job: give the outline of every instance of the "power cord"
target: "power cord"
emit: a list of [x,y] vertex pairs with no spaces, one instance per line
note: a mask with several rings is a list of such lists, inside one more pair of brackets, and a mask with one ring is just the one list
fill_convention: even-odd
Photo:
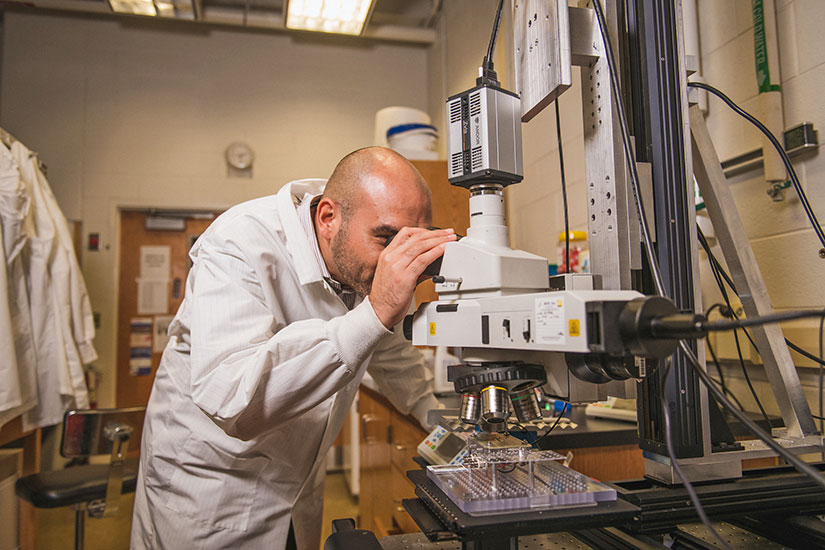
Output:
[[[706,346],[719,375],[719,383],[724,393],[733,399],[740,408],[744,409],[744,408],[739,400],[727,386],[723,369],[722,368],[709,339],[710,338],[706,338]],[[709,317],[713,310],[718,308],[723,317],[728,317],[724,314],[729,312],[727,306],[721,303],[715,303],[708,308],[705,313],[705,317]]]
[[[740,366],[746,383],[757,406],[768,426],[771,426],[770,420],[752,383],[745,364],[738,335],[738,331],[734,329],[734,339]],[[711,270],[717,285],[722,295],[730,315],[737,319],[735,312],[721,278],[718,268],[715,264],[710,263]],[[697,229],[700,241],[707,246],[707,241],[700,227],[697,224]],[[750,339],[750,336],[745,329],[741,329],[746,332],[746,336]],[[717,369],[719,365],[717,361]]]
[[700,82],[688,82],[686,86],[706,90],[720,99],[729,107],[756,127],[769,140],[780,156],[793,184],[805,212],[822,246],[819,252],[821,257],[825,257],[825,235],[802,187],[797,174],[786,152],[775,136],[757,119],[739,106],[720,90],[708,84]]
[[571,273],[570,260],[570,241],[569,218],[568,204],[563,150],[559,108],[559,101],[558,96],[554,102],[555,106],[556,126],[561,179],[561,184],[563,203],[564,226],[565,232],[565,273]]
[[709,341],[705,343],[711,356],[714,364],[716,368],[720,375],[720,386],[725,394],[729,396],[737,405],[740,409],[744,410],[744,407],[732,391],[728,388],[726,386],[722,377],[722,373],[721,366],[713,348]]
[[[825,376],[825,372],[823,368],[823,348],[825,345],[823,342],[823,337],[825,337],[825,314],[820,320],[819,327],[819,357],[820,361],[819,368],[818,401],[820,418],[823,415],[823,379]],[[820,419],[820,433],[825,433],[825,425],[823,422],[823,418]]]
[[794,310],[755,317],[741,318],[729,321],[721,321],[709,322],[701,320],[697,322],[697,328],[702,331],[713,332],[725,331],[734,329],[782,322],[792,320],[808,318],[820,318],[825,314],[825,310]]
[[825,490],[825,476],[820,472],[777,443],[770,435],[765,432],[742,411],[730,402],[708,375],[684,340],[681,340],[680,345],[695,373],[716,399],[720,403],[732,413],[749,431],[760,439],[777,454],[790,463],[799,471],[807,476]]
[[497,75],[494,69],[493,60],[493,55],[496,43],[503,8],[504,0],[500,0],[497,9],[488,47],[487,52],[482,62],[482,73],[479,84],[486,83],[493,83],[498,85]]
[[540,448],[539,443],[549,436],[552,431],[557,427],[566,411],[568,409],[569,403],[565,402],[561,411],[560,412],[558,417],[552,426],[540,437],[532,444],[537,448]]
[[[739,297],[738,292],[730,276],[713,253],[701,229],[697,227],[699,238],[699,242],[709,257],[711,268],[716,270],[731,290]],[[789,339],[785,338],[786,344],[793,350],[821,366],[825,366],[825,359],[818,357],[812,353],[800,347]],[[747,330],[742,329],[744,333],[758,354],[758,348]],[[732,309],[731,314],[735,316]],[[724,316],[729,317],[732,315],[725,315]]]

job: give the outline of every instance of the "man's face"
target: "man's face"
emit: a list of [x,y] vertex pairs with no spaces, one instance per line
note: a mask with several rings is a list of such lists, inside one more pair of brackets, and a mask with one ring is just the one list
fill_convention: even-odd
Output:
[[376,196],[368,196],[364,192],[353,204],[349,216],[344,216],[338,231],[331,240],[332,258],[337,268],[342,283],[349,285],[361,296],[369,295],[379,257],[388,238],[394,235],[404,227],[429,227],[431,223],[431,209],[428,198],[418,192],[410,193],[396,193],[390,196],[380,193]]

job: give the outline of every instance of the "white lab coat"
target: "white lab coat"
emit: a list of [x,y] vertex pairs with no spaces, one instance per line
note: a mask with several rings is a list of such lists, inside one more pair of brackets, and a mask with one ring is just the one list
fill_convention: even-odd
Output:
[[24,253],[27,241],[27,235],[24,224],[30,205],[30,199],[16,163],[10,151],[0,144],[0,251],[4,260],[0,265],[0,381],[0,427],[13,418],[35,407],[38,402],[35,347],[32,334],[31,317],[24,265]]
[[325,180],[302,180],[288,184],[277,195],[254,200],[232,208],[215,221],[192,248],[193,266],[188,277],[185,298],[170,328],[170,340],[159,367],[147,411],[142,440],[141,465],[136,496],[131,545],[132,549],[229,548],[278,550],[284,548],[291,518],[299,549],[319,548],[325,456],[340,430],[366,368],[393,405],[420,418],[437,405],[425,376],[421,354],[381,324],[367,298],[350,311],[326,283],[295,210],[297,202],[322,191]]
[[71,406],[88,409],[89,404],[83,369],[84,364],[95,360],[97,356],[92,345],[94,335],[93,318],[85,285],[74,251],[67,223],[38,164],[36,156],[21,143],[15,141],[10,148],[31,201],[31,206],[25,224],[28,240],[26,255],[27,281],[29,293],[32,333],[37,357],[38,405],[23,415],[23,428],[28,429],[61,423],[64,411]]

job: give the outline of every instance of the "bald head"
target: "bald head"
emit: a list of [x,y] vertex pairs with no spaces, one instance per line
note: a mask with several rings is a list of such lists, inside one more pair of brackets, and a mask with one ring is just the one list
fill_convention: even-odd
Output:
[[345,156],[336,166],[326,185],[323,196],[332,200],[338,205],[346,219],[350,217],[356,207],[363,199],[364,193],[408,197],[412,195],[424,200],[427,204],[431,204],[431,192],[424,179],[415,167],[406,159],[395,151],[384,147],[373,146],[357,150]]
[[330,273],[335,280],[350,286],[363,296],[368,295],[380,255],[385,249],[387,240],[405,227],[428,228],[432,221],[432,202],[430,190],[421,175],[410,162],[394,151],[381,147],[368,147],[349,154],[340,161],[329,179],[322,197],[317,203],[314,221],[320,251]]

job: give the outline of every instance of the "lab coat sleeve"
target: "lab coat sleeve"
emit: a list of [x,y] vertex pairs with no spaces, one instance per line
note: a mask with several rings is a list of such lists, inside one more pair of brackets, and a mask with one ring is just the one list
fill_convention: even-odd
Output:
[[292,297],[266,291],[271,287],[278,288],[274,269],[259,265],[257,271],[237,248],[202,246],[199,251],[192,291],[190,386],[193,401],[230,435],[247,441],[302,414],[325,400],[354,379],[377,343],[389,333],[377,317],[368,299],[342,316],[326,320],[312,318],[286,324],[281,317],[278,304],[272,304],[272,295],[286,301]]
[[428,378],[423,355],[403,337],[400,325],[392,335],[387,336],[376,350],[367,370],[375,381],[382,395],[386,396],[401,413],[413,415],[426,430],[432,427],[427,421],[427,414],[429,410],[441,408],[433,393],[432,381]]

